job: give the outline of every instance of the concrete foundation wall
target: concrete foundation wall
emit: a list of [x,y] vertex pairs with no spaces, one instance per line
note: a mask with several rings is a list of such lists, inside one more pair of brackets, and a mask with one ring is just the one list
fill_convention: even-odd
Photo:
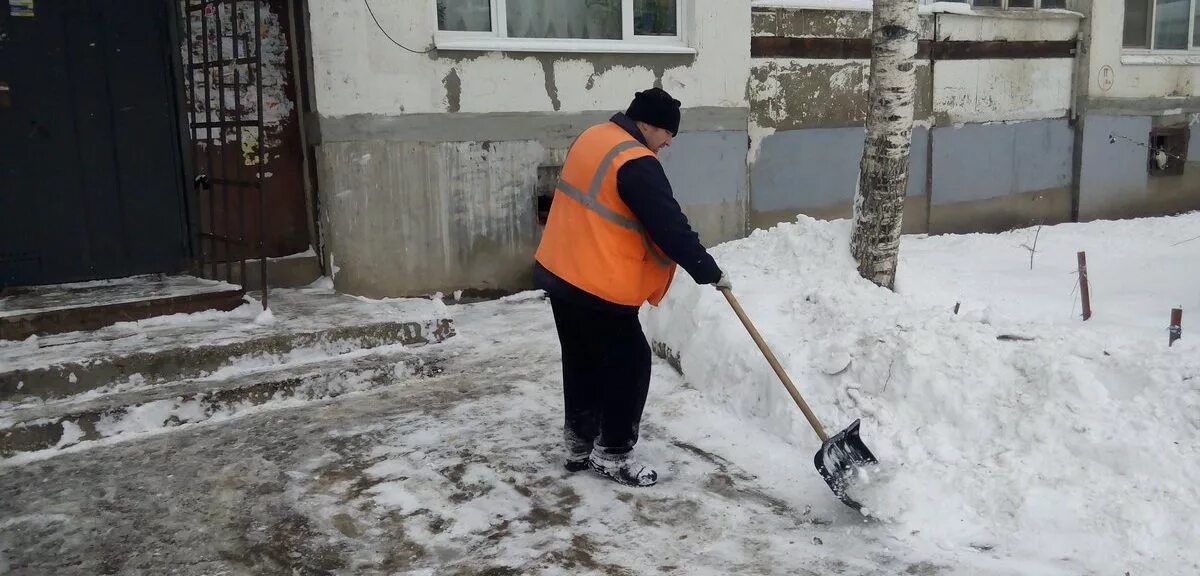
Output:
[[[408,296],[460,290],[521,290],[530,288],[530,272],[541,229],[537,218],[538,168],[560,166],[573,139],[585,128],[608,117],[612,112],[592,114],[448,115],[440,122],[431,117],[389,117],[365,116],[324,120],[327,141],[319,147],[319,177],[323,189],[322,217],[327,261],[338,291],[375,297]],[[747,195],[745,110],[686,110],[684,123],[697,131],[682,132],[661,158],[678,200],[702,239],[708,246],[745,235]],[[453,140],[467,134],[499,138],[467,141]]]
[[1087,115],[1084,126],[1080,188],[1080,219],[1089,220],[1108,217],[1140,202],[1147,188],[1147,163],[1148,155],[1146,149],[1128,140],[1120,139],[1110,143],[1110,137],[1116,133],[1138,141],[1143,141],[1150,131],[1152,120],[1148,117]]
[[744,129],[735,131],[681,133],[674,141],[672,146],[660,153],[661,160],[672,185],[675,197],[683,207],[693,228],[700,234],[701,241],[707,246],[744,237],[746,233],[746,208],[749,200],[746,154],[748,136]]
[[1197,148],[1197,126],[1193,124],[1190,137],[1189,156],[1182,175],[1149,176],[1148,167],[1149,154],[1146,148],[1139,144],[1147,141],[1156,119],[1150,116],[1116,116],[1089,114],[1085,118],[1080,189],[1080,220],[1124,218],[1177,213],[1200,208],[1200,161],[1200,152]]
[[518,263],[532,252],[537,225],[534,198],[538,165],[546,150],[537,142],[451,143],[428,144],[373,141],[323,145],[319,165],[326,192],[324,207],[327,256],[337,290],[372,297],[424,294],[437,290],[501,288],[521,284],[529,271]]
[[1074,132],[1066,119],[936,128],[933,132],[932,187],[929,227],[931,233],[1002,230],[1040,223],[1058,223],[1070,220],[1073,147]]
[[[821,218],[846,218],[852,216],[852,204],[857,185],[866,129],[859,127],[840,128],[795,130],[774,133],[763,139],[751,173],[751,225],[755,228],[766,228],[785,221],[793,221],[798,213]],[[925,231],[925,196],[928,130],[914,128],[907,195],[910,206],[905,216],[905,231]]]

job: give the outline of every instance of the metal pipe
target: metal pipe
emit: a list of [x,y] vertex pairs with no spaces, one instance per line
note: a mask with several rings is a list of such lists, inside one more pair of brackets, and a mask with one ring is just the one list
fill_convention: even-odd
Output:
[[255,25],[254,30],[256,61],[257,115],[258,133],[257,147],[258,161],[258,192],[259,196],[258,233],[258,244],[260,263],[260,278],[262,294],[262,305],[264,310],[269,308],[267,279],[267,267],[264,238],[265,234],[265,220],[266,204],[264,180],[264,174],[266,158],[265,149],[266,136],[264,128],[262,48],[261,5],[258,0],[253,0]]
[[[205,128],[206,152],[206,171],[211,178],[213,174],[214,162],[213,156],[215,143],[212,134],[212,127]],[[211,84],[209,76],[209,68],[204,71],[204,97],[205,119],[207,123],[212,123],[212,105]],[[203,51],[203,59],[205,63],[210,63],[210,59],[207,7],[200,10],[202,27]],[[208,224],[207,229],[212,230],[215,226],[215,196],[210,185],[207,190],[208,198]],[[205,257],[215,255],[216,241],[209,238],[207,253],[202,242],[201,247],[201,276],[204,276]],[[216,268],[215,257],[210,262],[210,278],[216,278]],[[201,208],[201,230],[205,230],[203,211]]]
[[[191,159],[193,168],[198,167],[200,157],[198,148],[196,122],[196,99],[194,46],[193,39],[194,28],[189,4],[190,0],[182,0],[182,15],[185,20],[188,69],[185,84],[188,94],[186,102],[188,107],[189,133],[189,140],[191,144]],[[196,276],[203,276],[201,261],[192,257],[191,267],[193,272]],[[198,226],[192,232],[196,237],[193,249],[198,249],[201,257],[203,250],[202,241],[199,237],[200,227]],[[192,192],[195,197],[193,205],[199,207],[199,186],[196,179],[192,181]]]
[[[226,85],[224,81],[224,69],[225,65],[223,44],[224,36],[224,29],[221,14],[224,3],[217,3],[215,7],[215,20],[217,31],[217,36],[218,108],[219,121],[224,125],[226,121],[225,105]],[[223,222],[222,233],[225,237],[223,248],[223,254],[225,262],[225,281],[230,283],[232,270],[230,257],[231,247],[228,239],[230,235],[229,186],[220,186]],[[226,144],[225,129],[223,126],[220,130],[221,172],[222,177],[228,177],[228,161],[229,155]]]
[[[236,119],[239,124],[235,133],[236,150],[238,155],[235,165],[235,179],[241,181],[244,161],[241,155],[243,140],[241,123],[243,119],[243,112],[240,94],[241,89],[239,63],[239,51],[238,47],[240,34],[239,23],[240,2],[235,0],[233,14],[231,19],[233,32],[232,56],[234,64],[234,94]],[[247,282],[246,265],[246,239],[245,190],[238,188],[237,192],[238,204],[238,221],[241,244],[238,249],[239,273],[239,282],[244,288]]]

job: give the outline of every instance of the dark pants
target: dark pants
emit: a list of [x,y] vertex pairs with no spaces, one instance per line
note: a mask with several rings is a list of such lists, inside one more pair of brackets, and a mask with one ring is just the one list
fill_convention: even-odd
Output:
[[578,453],[591,450],[594,445],[611,454],[620,454],[630,452],[638,439],[641,418],[648,391],[651,372],[651,352],[636,314],[613,314],[551,297],[551,303],[562,351],[565,422],[564,434],[569,452]]

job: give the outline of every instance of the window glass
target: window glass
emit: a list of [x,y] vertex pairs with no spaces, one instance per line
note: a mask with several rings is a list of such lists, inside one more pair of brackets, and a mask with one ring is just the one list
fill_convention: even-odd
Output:
[[621,0],[507,0],[506,5],[508,36],[515,38],[621,39],[623,34]]
[[1154,49],[1173,49],[1178,50],[1187,49],[1189,42],[1189,25],[1192,17],[1191,10],[1191,0],[1156,0],[1154,11]]
[[489,32],[492,30],[490,0],[437,0],[438,29],[444,31]]
[[1125,0],[1125,7],[1123,37],[1123,46],[1129,48],[1149,48],[1150,0]]
[[634,0],[634,25],[635,35],[660,36],[678,36],[677,23],[676,0]]

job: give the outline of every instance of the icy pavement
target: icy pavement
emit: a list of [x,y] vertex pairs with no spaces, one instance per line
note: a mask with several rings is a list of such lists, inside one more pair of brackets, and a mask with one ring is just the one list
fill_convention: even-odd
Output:
[[914,550],[898,544],[885,525],[867,524],[833,498],[812,467],[810,457],[782,439],[752,427],[688,387],[663,362],[656,365],[640,450],[660,467],[660,485],[646,489],[624,488],[586,473],[568,475],[559,465],[561,403],[557,345],[548,304],[534,293],[506,300],[451,308],[460,336],[419,352],[444,359],[444,374],[300,406],[261,411],[213,425],[185,425],[165,432],[104,441],[33,462],[0,464],[0,574],[449,574],[453,575],[580,574],[1012,574],[1016,563],[979,549],[966,566],[961,551]]

